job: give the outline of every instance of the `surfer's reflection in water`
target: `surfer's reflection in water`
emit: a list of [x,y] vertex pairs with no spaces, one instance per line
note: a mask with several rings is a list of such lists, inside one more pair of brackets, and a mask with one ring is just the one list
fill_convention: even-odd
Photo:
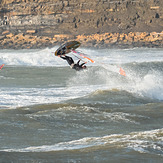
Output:
[[71,57],[64,55],[61,56],[61,54],[59,57],[67,61],[71,68],[77,70],[75,71],[79,71],[87,68],[84,64],[86,63],[83,63],[79,65],[80,60],[75,64],[73,59]]

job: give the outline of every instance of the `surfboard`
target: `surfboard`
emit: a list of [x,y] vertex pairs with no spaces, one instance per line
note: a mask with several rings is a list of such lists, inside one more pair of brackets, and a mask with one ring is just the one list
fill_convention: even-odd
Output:
[[73,50],[77,49],[81,44],[80,42],[76,41],[71,41],[67,42],[60,46],[55,52],[55,56],[64,55],[69,53]]
[[0,67],[0,71],[4,66],[4,65],[3,63]]

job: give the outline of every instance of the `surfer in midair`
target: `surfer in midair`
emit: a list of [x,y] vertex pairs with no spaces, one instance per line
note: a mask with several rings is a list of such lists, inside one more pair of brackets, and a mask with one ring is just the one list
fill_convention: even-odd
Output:
[[87,68],[84,64],[86,63],[79,64],[80,62],[80,60],[75,64],[73,59],[71,59],[73,58],[65,55],[60,56],[62,55],[59,56],[59,57],[67,61],[71,68],[77,70],[75,71],[79,71]]

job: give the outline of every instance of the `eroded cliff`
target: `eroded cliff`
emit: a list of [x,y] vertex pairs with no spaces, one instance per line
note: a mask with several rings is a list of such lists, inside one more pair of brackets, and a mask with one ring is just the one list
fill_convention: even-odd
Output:
[[[58,41],[62,42],[69,39],[75,39],[82,35],[84,37],[96,34],[100,35],[104,35],[106,33],[118,33],[118,37],[112,41],[101,40],[100,44],[103,45],[112,42],[119,45],[123,42],[132,31],[134,37],[136,32],[146,32],[146,37],[152,34],[149,33],[155,32],[159,38],[154,45],[161,46],[162,42],[161,43],[163,24],[163,9],[162,11],[163,1],[161,0],[94,0],[1,0],[1,8],[0,12],[1,16],[0,23],[1,21],[0,31],[1,35],[0,40],[5,40],[10,33],[10,38],[17,37],[20,35],[25,36],[29,38],[45,38],[42,40],[49,40],[50,44],[54,44]],[[133,36],[130,40],[124,42],[124,44],[131,44],[134,40]],[[120,40],[119,36],[122,34],[126,35]],[[96,45],[95,40],[90,45]],[[14,41],[10,41],[10,45]],[[156,35],[152,37],[155,38]],[[106,39],[109,40],[110,37]]]

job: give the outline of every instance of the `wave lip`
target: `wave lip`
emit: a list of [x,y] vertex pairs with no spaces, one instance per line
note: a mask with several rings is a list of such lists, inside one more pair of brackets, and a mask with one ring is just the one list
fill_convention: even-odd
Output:
[[162,138],[163,133],[163,129],[158,129],[156,130],[147,131],[141,132],[134,132],[127,135],[119,134],[115,134],[107,136],[101,137],[87,137],[82,139],[66,142],[59,143],[54,145],[46,145],[40,146],[30,147],[19,149],[8,149],[2,150],[0,151],[11,152],[49,152],[53,151],[78,150],[82,149],[89,150],[98,150],[113,148],[123,148],[133,150],[142,153],[150,153],[163,156],[163,147],[162,149],[163,143],[163,136]]
[[82,104],[102,104],[118,106],[132,106],[137,105],[150,103],[157,102],[157,100],[151,98],[145,97],[141,95],[135,93],[131,91],[131,92],[126,90],[116,89],[112,89],[110,90],[97,90],[91,93],[90,94],[83,97],[78,98],[74,99],[71,100],[71,102],[79,103],[82,102]]

